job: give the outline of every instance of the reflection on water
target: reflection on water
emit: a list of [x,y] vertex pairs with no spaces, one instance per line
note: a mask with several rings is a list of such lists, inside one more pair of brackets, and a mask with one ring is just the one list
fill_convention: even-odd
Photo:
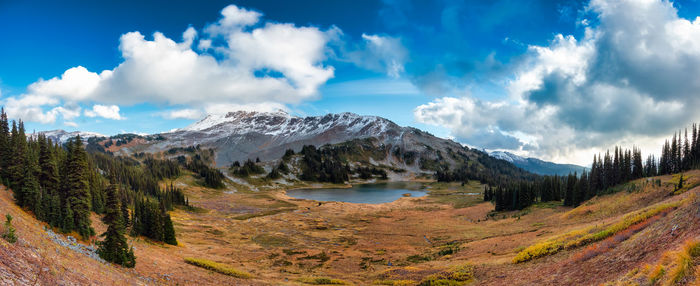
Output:
[[322,201],[334,201],[354,203],[380,204],[394,201],[404,196],[404,194],[410,194],[411,197],[421,197],[426,195],[427,193],[423,184],[412,182],[393,182],[389,183],[361,184],[355,185],[351,188],[335,188],[313,189],[302,189],[288,190],[287,195],[295,198]]

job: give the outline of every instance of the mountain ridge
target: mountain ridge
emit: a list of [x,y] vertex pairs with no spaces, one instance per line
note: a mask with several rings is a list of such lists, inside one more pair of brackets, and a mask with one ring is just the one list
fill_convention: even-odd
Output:
[[567,175],[570,173],[579,173],[590,170],[589,168],[573,164],[563,164],[547,161],[532,157],[524,157],[505,151],[493,151],[488,154],[495,158],[507,161],[525,170],[542,175]]
[[[211,114],[185,127],[151,135],[165,138],[165,140],[148,141],[123,146],[118,153],[125,154],[136,152],[146,152],[153,153],[174,148],[201,145],[215,148],[217,152],[217,166],[225,166],[235,161],[241,161],[249,159],[274,160],[279,158],[286,149],[300,150],[303,145],[315,145],[336,144],[356,139],[377,138],[380,144],[387,144],[405,149],[420,149],[418,145],[431,146],[443,141],[453,149],[468,148],[450,139],[440,138],[419,129],[408,126],[400,126],[387,118],[371,115],[361,115],[349,112],[303,117],[291,115],[283,110],[269,112],[247,111],[234,111],[223,114]],[[507,161],[527,171],[543,175],[566,174],[572,171],[582,171],[585,167],[568,164],[559,164],[534,158],[527,158],[503,151],[495,151],[488,154],[495,158]],[[85,138],[122,138],[124,134],[109,136],[94,132],[70,131],[59,130],[41,131],[32,134],[44,134],[54,141],[64,143],[70,138],[80,135]]]

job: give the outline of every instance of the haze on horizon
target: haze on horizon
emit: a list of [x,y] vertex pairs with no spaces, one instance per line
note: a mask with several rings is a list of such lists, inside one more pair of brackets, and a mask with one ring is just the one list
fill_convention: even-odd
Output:
[[617,145],[641,147],[645,154],[658,153],[665,137],[699,120],[700,95],[700,5],[694,1],[632,0],[550,1],[387,1],[354,2],[208,1],[204,4],[193,2],[152,1],[145,5],[137,1],[87,3],[80,1],[0,2],[0,33],[8,44],[0,45],[0,100],[11,119],[23,118],[29,130],[67,129],[113,134],[126,132],[155,133],[183,127],[207,115],[242,109],[264,111],[280,109],[299,116],[346,112],[382,116],[404,126],[411,125],[467,145],[490,150],[502,150],[561,163],[590,164],[593,154]]

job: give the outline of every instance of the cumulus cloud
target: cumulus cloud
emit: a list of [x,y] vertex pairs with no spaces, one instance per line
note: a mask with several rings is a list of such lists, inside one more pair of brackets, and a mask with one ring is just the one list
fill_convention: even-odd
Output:
[[[262,13],[231,5],[221,10],[221,18],[216,22],[207,26],[199,32],[191,26],[183,32],[181,41],[176,41],[156,31],[150,39],[139,32],[130,32],[121,36],[119,47],[123,60],[116,68],[98,73],[79,66],[67,70],[60,76],[46,80],[40,80],[30,85],[25,94],[6,99],[5,104],[11,117],[51,124],[61,115],[66,120],[72,119],[60,108],[78,103],[94,103],[93,109],[85,112],[85,116],[98,116],[120,120],[119,105],[130,105],[148,102],[169,105],[186,105],[199,110],[219,110],[211,106],[227,106],[258,105],[274,101],[277,105],[292,104],[315,98],[318,94],[319,87],[335,75],[333,67],[325,65],[326,57],[326,46],[332,35],[316,27],[298,27],[293,24],[266,22],[261,21]],[[194,113],[181,113],[173,115],[192,117]]]
[[119,106],[115,105],[108,105],[110,106],[97,104],[93,106],[92,110],[85,110],[85,116],[93,118],[94,117],[100,117],[108,119],[119,120],[125,119],[119,114],[120,110]]
[[[439,98],[427,104],[417,107],[414,111],[414,116],[418,122],[447,127],[451,129],[456,140],[467,143],[472,146],[490,149],[517,149],[521,146],[528,144],[500,130],[501,126],[512,126],[519,115],[520,111],[503,102],[488,102],[475,99],[469,96],[460,98],[448,97]],[[501,117],[487,116],[495,113],[510,115]]]
[[398,38],[396,38],[385,36],[361,34],[366,43],[366,51],[365,55],[371,55],[368,57],[366,56],[363,62],[383,68],[390,77],[398,78],[404,71],[404,66],[407,56],[407,52]]
[[[656,144],[659,137],[700,118],[696,112],[700,102],[697,92],[700,84],[700,18],[690,21],[679,17],[671,2],[658,0],[592,0],[587,9],[597,16],[597,25],[587,25],[584,36],[577,40],[574,36],[557,35],[548,46],[530,46],[524,62],[515,70],[511,80],[507,82],[508,97],[501,102],[481,102],[470,96],[441,98],[416,108],[415,116],[418,121],[450,127],[456,138],[463,138],[465,143],[474,144],[481,142],[488,148],[516,150],[543,157],[573,160],[581,163],[590,161],[590,152],[583,157],[581,150],[598,150],[607,148],[612,144],[634,142],[641,138]],[[516,138],[521,142],[514,147],[512,137]]]

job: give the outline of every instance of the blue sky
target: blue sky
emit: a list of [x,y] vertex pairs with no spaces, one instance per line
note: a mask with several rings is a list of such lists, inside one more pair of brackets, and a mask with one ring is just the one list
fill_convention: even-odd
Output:
[[22,117],[30,130],[60,129],[93,131],[108,134],[127,132],[152,133],[183,127],[206,114],[241,108],[262,110],[285,109],[296,115],[318,115],[345,111],[386,117],[401,125],[411,125],[477,148],[499,149],[561,162],[588,163],[592,154],[616,144],[635,144],[655,149],[661,137],[698,119],[693,111],[700,103],[694,88],[700,87],[700,80],[687,76],[700,68],[700,24],[692,21],[700,14],[700,5],[694,1],[629,0],[557,1],[502,0],[498,1],[62,1],[4,1],[0,1],[0,99],[12,117]]

